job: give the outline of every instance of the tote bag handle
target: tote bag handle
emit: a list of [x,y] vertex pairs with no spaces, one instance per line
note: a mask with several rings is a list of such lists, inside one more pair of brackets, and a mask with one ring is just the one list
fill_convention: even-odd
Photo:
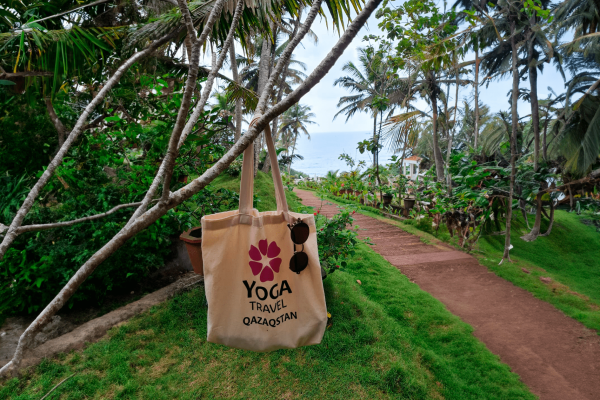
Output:
[[[243,160],[241,180],[239,210],[239,214],[252,215],[253,201],[254,167],[254,146],[248,146],[243,153]],[[271,161],[272,176],[274,184],[277,207],[278,212],[288,213],[288,208],[277,158],[276,150],[273,142],[270,125],[269,123],[265,128],[264,132],[269,156]],[[250,124],[249,129],[260,117],[260,115],[255,115]]]

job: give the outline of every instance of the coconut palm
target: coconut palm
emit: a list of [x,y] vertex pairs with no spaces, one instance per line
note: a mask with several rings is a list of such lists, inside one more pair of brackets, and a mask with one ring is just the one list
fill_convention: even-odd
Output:
[[489,114],[490,110],[488,106],[479,101],[478,107],[472,106],[470,102],[464,101],[463,103],[463,107],[458,109],[462,123],[456,139],[458,147],[465,147],[470,143],[476,143],[475,137],[478,133],[478,129],[484,129],[486,125],[491,118]]
[[[259,69],[259,61],[249,57],[241,56],[237,56],[236,59],[239,67],[242,67],[239,73],[241,81],[246,87],[254,91],[258,91]],[[297,61],[293,55],[290,59],[287,76],[285,82],[277,82],[288,92],[290,92],[292,85],[301,83],[307,76],[302,72],[306,70],[306,64],[298,60]],[[271,56],[272,64],[276,64],[287,43],[286,42],[273,49]],[[262,47],[263,41],[260,37],[256,46],[259,54]]]
[[[350,75],[340,77],[334,82],[334,86],[342,87],[356,94],[339,98],[338,107],[343,107],[334,116],[333,120],[342,114],[346,115],[346,122],[358,112],[370,112],[373,118],[373,160],[378,181],[380,183],[378,163],[379,138],[381,134],[381,127],[384,119],[383,115],[386,110],[389,116],[404,98],[404,92],[401,90],[407,86],[395,74],[391,73],[392,69],[385,56],[385,51],[377,50],[371,46],[359,49],[359,65],[349,62],[343,66],[343,70]],[[379,130],[377,125],[379,117]]]
[[[296,104],[282,114],[279,128],[282,138],[282,142],[286,147],[286,151],[289,155],[290,146],[292,151],[290,157],[293,159],[297,141],[299,135],[304,134],[310,141],[310,135],[307,129],[307,125],[316,124],[312,119],[316,116],[311,111],[311,107],[307,105]],[[290,173],[291,163],[288,166],[288,174]]]
[[[598,122],[600,118],[600,102],[598,96],[598,90],[600,86],[600,46],[599,35],[600,10],[594,1],[572,1],[568,0],[559,4],[553,12],[557,21],[556,35],[561,37],[570,32],[574,32],[574,39],[559,48],[565,60],[565,67],[570,70],[572,77],[567,84],[567,90],[564,97],[565,106],[558,112],[558,124],[554,125],[552,130],[560,144],[561,154],[566,158],[565,169],[574,176],[581,176],[587,173],[597,159],[600,152],[600,129]],[[572,98],[579,93],[583,95],[573,104]],[[559,95],[556,100],[561,100]]]

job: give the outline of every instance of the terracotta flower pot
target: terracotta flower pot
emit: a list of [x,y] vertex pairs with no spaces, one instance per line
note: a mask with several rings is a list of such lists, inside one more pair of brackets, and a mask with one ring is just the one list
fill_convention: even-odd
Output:
[[193,268],[196,274],[203,275],[203,267],[202,250],[201,246],[202,242],[202,231],[201,227],[197,227],[189,230],[181,234],[179,239],[185,242],[187,251]]

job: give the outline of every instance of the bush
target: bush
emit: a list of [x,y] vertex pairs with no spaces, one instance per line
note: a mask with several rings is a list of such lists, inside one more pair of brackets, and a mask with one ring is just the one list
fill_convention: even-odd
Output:
[[[86,222],[69,227],[20,235],[0,263],[0,313],[11,314],[22,312],[30,313],[38,311],[47,305],[75,273],[81,265],[118,232],[128,220],[133,209],[119,211],[99,220]],[[225,189],[216,190],[208,186],[176,210],[171,210],[156,222],[127,242],[115,253],[100,265],[68,302],[68,307],[78,304],[99,304],[111,293],[127,291],[162,265],[171,255],[171,242],[183,231],[198,223],[202,215],[235,209],[239,202],[237,194]],[[57,221],[59,215],[68,220],[105,211],[113,205],[103,208],[101,204],[87,204],[84,212],[81,205],[74,210],[70,203],[52,207],[35,207],[31,213],[38,222]],[[115,198],[114,187],[108,186],[98,192],[99,201]],[[97,206],[100,211],[94,211]]]
[[317,231],[317,238],[319,254],[321,265],[328,273],[333,273],[337,268],[346,267],[348,256],[355,256],[355,248],[358,243],[357,225],[352,229],[352,224],[355,219],[351,217],[356,212],[342,208],[339,213],[328,219],[319,213],[314,213]]
[[[105,212],[120,204],[140,202],[147,191],[164,156],[176,116],[171,111],[178,108],[181,100],[181,84],[177,83],[172,96],[160,97],[160,87],[153,83],[153,76],[142,76],[139,83],[153,93],[143,97],[136,96],[141,87],[135,82],[121,82],[98,110],[106,115],[101,127],[92,128],[79,137],[39,196],[25,220],[23,225],[67,221]],[[103,246],[126,224],[134,209],[129,207],[101,219],[63,228],[20,235],[0,263],[0,313],[35,312],[46,306],[85,261]],[[229,210],[238,206],[237,194],[206,188],[177,209],[170,210],[166,215],[126,243],[114,254],[101,264],[69,301],[68,306],[81,303],[101,303],[108,293],[128,290],[163,264],[169,256],[172,239],[199,221],[202,214]],[[28,105],[23,100],[5,97],[0,90],[0,104],[8,105],[6,115],[0,116],[0,155],[0,177],[0,223],[9,224],[35,180],[35,176],[40,177],[49,156],[55,151],[57,134],[40,102]],[[201,174],[226,152],[224,128],[228,123],[214,110],[208,110],[197,124],[203,128],[191,134],[181,148],[169,190],[174,191],[182,187],[181,177]],[[73,125],[76,109],[83,103],[73,103],[73,96],[60,94],[56,99],[56,112],[68,128]],[[89,94],[83,94],[77,101],[86,103]],[[128,91],[134,95],[129,97],[121,95]],[[118,111],[116,103],[120,109],[125,108],[129,113]]]
[[232,162],[226,170],[227,174],[233,177],[236,177],[240,175],[242,169],[243,161],[241,157],[238,157],[237,159]]

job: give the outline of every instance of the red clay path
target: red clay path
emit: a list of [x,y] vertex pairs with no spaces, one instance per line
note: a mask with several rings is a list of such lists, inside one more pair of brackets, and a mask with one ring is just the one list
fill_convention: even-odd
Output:
[[[543,400],[600,400],[600,337],[593,331],[567,316],[548,303],[535,298],[532,294],[495,275],[470,255],[443,245],[426,245],[418,238],[389,223],[356,213],[355,219],[360,228],[360,237],[370,237],[374,244],[373,249],[384,257],[424,290],[445,304],[449,311],[458,316],[475,329],[474,335],[515,372],[530,389]],[[295,189],[304,204],[319,209],[322,202],[311,192]],[[324,202],[320,213],[330,216],[337,212],[337,206]]]

